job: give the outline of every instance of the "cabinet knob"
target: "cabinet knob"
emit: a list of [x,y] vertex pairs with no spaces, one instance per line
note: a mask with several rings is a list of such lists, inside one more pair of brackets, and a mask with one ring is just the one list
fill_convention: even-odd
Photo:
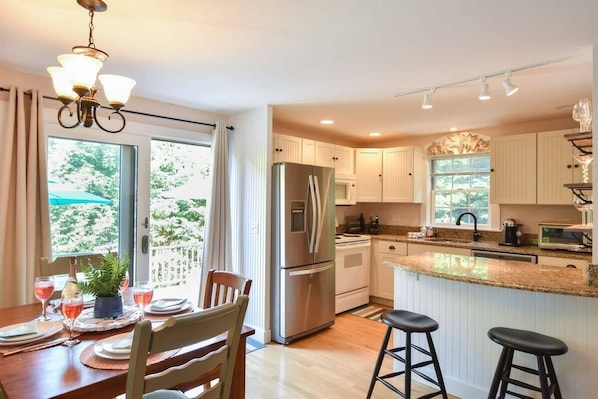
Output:
[[580,165],[576,164],[575,163],[574,168],[579,168],[579,166]]
[[571,169],[572,167],[571,163],[570,165],[569,163],[567,166],[568,169]]
[[494,169],[492,168],[491,167],[490,172],[494,172]]
[[395,250],[396,249],[394,245],[390,245],[389,248],[391,250]]
[[409,176],[412,176],[412,173],[408,173]]

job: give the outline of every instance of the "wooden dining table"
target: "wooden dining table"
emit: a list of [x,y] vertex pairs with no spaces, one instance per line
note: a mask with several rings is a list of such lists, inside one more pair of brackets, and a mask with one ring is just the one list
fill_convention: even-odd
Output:
[[[24,352],[4,357],[0,354],[0,386],[7,399],[76,398],[113,398],[125,392],[127,376],[127,370],[108,370],[88,367],[81,362],[80,355],[88,346],[113,335],[133,330],[134,324],[119,329],[100,332],[84,332],[78,337],[82,343],[71,347],[59,346],[28,352]],[[204,341],[199,344],[183,348],[172,356],[148,366],[148,372],[153,372],[184,363],[193,358],[200,357],[225,344],[226,334],[216,338]],[[243,326],[235,363],[231,399],[241,399],[245,397],[245,354],[246,338],[256,332],[253,328]],[[40,303],[0,309],[0,327],[30,321],[40,315]],[[60,320],[60,314],[48,314],[55,320]]]

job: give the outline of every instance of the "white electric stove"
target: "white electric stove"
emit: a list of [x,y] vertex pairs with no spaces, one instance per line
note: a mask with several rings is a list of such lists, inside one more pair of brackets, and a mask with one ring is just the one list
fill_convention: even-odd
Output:
[[371,241],[369,236],[356,234],[336,234],[335,282],[335,311],[337,314],[369,303],[370,259],[370,255]]

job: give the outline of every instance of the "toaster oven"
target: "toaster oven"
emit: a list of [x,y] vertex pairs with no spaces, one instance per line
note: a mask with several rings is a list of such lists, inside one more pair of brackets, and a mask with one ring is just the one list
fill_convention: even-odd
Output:
[[592,252],[591,237],[591,229],[586,228],[582,225],[580,225],[575,222],[539,222],[538,247],[542,249],[549,249],[564,250],[578,252]]

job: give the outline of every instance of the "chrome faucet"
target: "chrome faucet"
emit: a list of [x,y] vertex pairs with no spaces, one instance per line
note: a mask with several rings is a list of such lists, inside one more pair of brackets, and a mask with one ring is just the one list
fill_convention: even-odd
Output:
[[481,235],[479,231],[477,229],[477,219],[475,215],[473,213],[469,212],[465,212],[461,214],[460,214],[457,219],[456,221],[456,225],[461,225],[461,221],[462,217],[466,215],[470,215],[473,219],[474,220],[473,241],[477,241],[480,239]]

